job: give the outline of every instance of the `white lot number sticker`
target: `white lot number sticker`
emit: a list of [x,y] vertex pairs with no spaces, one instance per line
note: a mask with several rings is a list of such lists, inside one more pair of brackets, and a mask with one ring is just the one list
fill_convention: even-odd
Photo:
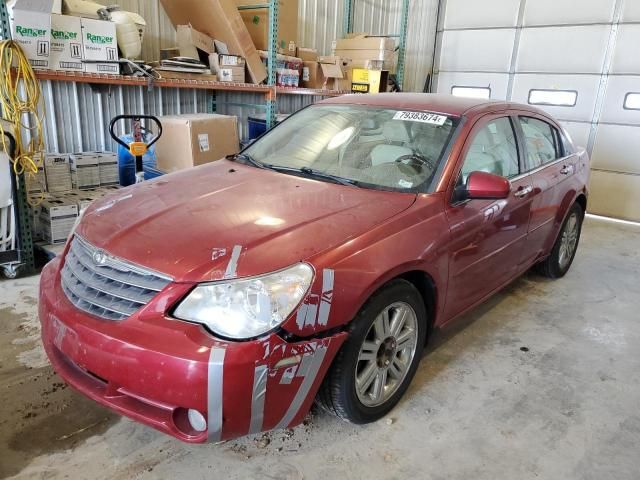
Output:
[[210,150],[209,142],[209,138],[208,134],[198,134],[198,140],[200,151],[201,152],[206,152]]
[[406,111],[398,111],[393,118],[395,120],[411,121],[432,124],[442,126],[446,122],[447,118],[446,116],[429,113],[422,112]]

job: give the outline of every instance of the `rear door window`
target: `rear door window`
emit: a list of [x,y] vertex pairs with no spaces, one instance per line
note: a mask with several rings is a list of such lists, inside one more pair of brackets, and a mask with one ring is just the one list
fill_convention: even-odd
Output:
[[526,157],[525,164],[527,170],[531,170],[554,161],[562,156],[562,149],[559,142],[559,135],[556,129],[547,122],[534,118],[520,116],[519,121],[524,136]]
[[467,153],[463,164],[460,181],[464,184],[469,174],[475,171],[481,171],[494,174],[508,178],[518,175],[519,171],[518,152],[514,131],[510,118],[502,117],[489,122],[475,133],[470,147]]

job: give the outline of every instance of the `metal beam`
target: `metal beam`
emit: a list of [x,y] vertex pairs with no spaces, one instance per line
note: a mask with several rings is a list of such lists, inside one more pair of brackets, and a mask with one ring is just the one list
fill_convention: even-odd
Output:
[[347,34],[352,33],[353,29],[354,5],[354,0],[344,0],[343,9],[344,7],[343,16],[343,35],[345,38]]
[[399,40],[398,57],[398,62],[396,72],[397,81],[402,90],[404,90],[403,86],[405,69],[405,65],[406,49],[408,28],[410,0],[403,0],[401,16],[401,20]]
[[5,0],[0,0],[0,40],[6,40],[11,39],[11,32],[10,28],[8,12],[6,6]]
[[273,88],[268,92],[266,100],[266,122],[267,130],[271,128],[275,125],[277,111],[276,90],[276,71],[277,49],[277,41],[279,14],[279,0],[269,0],[269,33],[268,56],[268,63],[267,68],[268,72],[268,85]]

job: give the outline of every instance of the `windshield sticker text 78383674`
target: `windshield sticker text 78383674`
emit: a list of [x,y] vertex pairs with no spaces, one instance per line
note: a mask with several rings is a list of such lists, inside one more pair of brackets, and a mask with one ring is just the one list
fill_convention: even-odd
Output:
[[398,111],[393,118],[395,120],[399,120],[419,122],[432,124],[441,126],[447,121],[447,117],[443,115],[439,115],[431,113],[420,112],[410,111]]

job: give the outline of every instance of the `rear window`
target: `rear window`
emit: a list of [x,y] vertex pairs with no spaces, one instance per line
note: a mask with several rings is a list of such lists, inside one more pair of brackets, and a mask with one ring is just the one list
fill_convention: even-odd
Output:
[[525,138],[526,164],[527,170],[531,170],[553,161],[562,156],[562,150],[559,144],[559,137],[556,129],[548,123],[538,119],[530,117],[519,117],[519,121]]

